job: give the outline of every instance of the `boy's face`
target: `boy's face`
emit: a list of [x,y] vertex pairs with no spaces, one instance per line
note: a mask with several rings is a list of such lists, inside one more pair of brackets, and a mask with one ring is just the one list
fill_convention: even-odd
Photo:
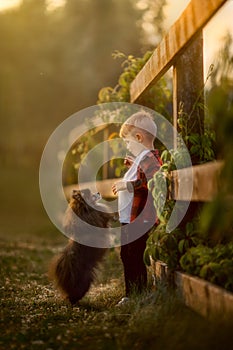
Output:
[[[138,137],[131,135],[133,134],[128,134],[124,139],[124,140],[126,144],[127,150],[135,156],[135,157],[141,153],[141,151],[145,149],[145,148],[142,143],[141,141],[140,143],[140,138],[136,138]],[[141,139],[143,139],[143,135],[141,135]],[[139,135],[138,133],[137,136]]]

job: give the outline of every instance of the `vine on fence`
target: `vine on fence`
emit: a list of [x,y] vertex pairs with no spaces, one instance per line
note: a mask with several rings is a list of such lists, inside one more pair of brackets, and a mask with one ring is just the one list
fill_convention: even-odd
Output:
[[[149,183],[149,187],[152,191],[155,206],[160,223],[157,227],[153,228],[147,243],[147,247],[144,256],[146,262],[149,263],[149,255],[155,260],[161,260],[167,263],[170,269],[180,269],[180,259],[190,248],[202,243],[203,239],[200,234],[200,230],[198,227],[198,217],[194,218],[192,222],[187,222],[185,229],[177,228],[171,233],[166,233],[166,227],[172,212],[175,202],[168,197],[166,199],[165,205],[161,213],[161,197],[164,192],[165,185],[171,194],[172,190],[171,185],[171,171],[176,170],[176,163],[179,169],[185,167],[184,157],[185,153],[179,143],[176,150],[164,150],[161,155],[163,164],[158,172],[156,172],[153,178]],[[197,107],[207,109],[205,105],[200,105],[198,97],[189,115],[183,111],[183,106],[182,102],[179,109],[177,122],[179,127],[182,138],[189,150],[191,156],[195,156],[195,159],[200,163],[213,160],[215,157],[215,153],[213,149],[213,145],[215,140],[215,132],[206,124],[203,131],[199,120],[200,133],[193,133],[189,121],[193,113],[198,110]],[[206,80],[206,84],[213,70],[212,66]]]
[[232,163],[233,155],[233,58],[232,50],[233,46],[233,38],[228,34],[224,43],[224,49],[220,52],[218,64],[216,69],[211,77],[212,81],[212,88],[208,94],[208,100],[210,108],[210,113],[213,119],[217,133],[217,149],[218,157],[224,160],[224,165],[220,177],[221,186],[215,199],[211,202],[206,204],[203,209],[200,218],[200,229],[205,242],[205,246],[200,245],[187,252],[181,260],[181,266],[186,271],[197,275],[222,286],[229,290],[233,291],[233,203],[232,199],[233,191],[233,167]]
[[[181,136],[190,152],[191,158],[194,158],[198,164],[214,160],[216,156],[214,148],[215,142],[215,133],[213,129],[213,124],[208,117],[209,110],[206,104],[200,101],[203,92],[207,83],[213,74],[214,68],[213,63],[209,69],[206,79],[202,89],[199,93],[195,102],[189,114],[184,111],[184,106],[183,102],[180,102],[178,113],[177,123]],[[199,110],[203,110],[206,116],[205,119],[204,127],[199,115]],[[190,124],[190,120],[192,119],[195,114],[195,124]],[[199,131],[198,132],[193,129],[195,125],[195,129]]]
[[[127,55],[116,50],[113,54],[113,59],[124,59],[121,65],[123,71],[120,75],[117,83],[115,87],[106,87],[102,88],[99,92],[98,99],[98,103],[115,102],[130,102],[130,87],[131,83],[148,60],[151,57],[152,53],[151,51],[147,51],[142,57],[135,57],[132,55]],[[167,119],[171,119],[171,109],[172,97],[171,90],[169,87],[170,82],[168,77],[164,77],[159,80],[159,82],[150,88],[140,100],[139,104],[150,108],[164,115]]]
[[[150,255],[155,261],[160,260],[166,262],[169,268],[172,270],[180,268],[180,258],[192,247],[203,241],[198,230],[197,220],[187,223],[185,229],[177,228],[169,233],[166,231],[166,227],[176,202],[170,198],[168,193],[172,191],[171,171],[177,170],[175,164],[182,168],[184,158],[182,148],[178,148],[176,151],[172,150],[170,152],[166,150],[162,153],[161,157],[163,161],[163,164],[155,174],[153,178],[149,181],[148,186],[152,193],[157,214],[159,221],[159,225],[153,228],[148,239],[146,249],[144,253],[144,259],[146,264],[150,265]],[[166,188],[168,189],[166,201],[164,206],[163,194],[166,193]]]
[[[226,43],[217,71],[213,71],[212,82],[212,87],[207,93],[208,100],[209,112],[216,127],[217,133],[217,149],[225,163],[221,176],[221,188],[215,199],[211,202],[206,204],[202,210],[191,223],[187,223],[184,231],[178,228],[168,235],[165,230],[167,221],[173,208],[173,202],[168,198],[162,213],[160,213],[159,205],[161,179],[166,179],[168,188],[170,186],[169,171],[174,170],[174,163],[172,155],[168,158],[164,158],[165,163],[158,173],[156,173],[150,185],[154,199],[155,206],[158,211],[160,222],[159,226],[153,230],[149,238],[145,254],[145,263],[150,263],[149,255],[156,260],[162,260],[167,263],[169,268],[174,269],[182,269],[191,274],[199,276],[209,281],[217,284],[229,290],[233,291],[233,206],[232,198],[233,192],[233,168],[232,164],[233,154],[233,141],[232,137],[233,131],[233,58],[231,53],[232,39],[228,36]],[[183,136],[185,140],[191,142],[190,150],[197,152],[200,156],[200,162],[213,159],[214,151],[212,148],[213,140],[212,135],[207,141],[210,148],[206,155],[200,151],[201,148],[200,135],[192,135],[187,128],[185,122],[185,118],[182,114],[182,122],[180,122],[183,128]],[[199,146],[194,148],[195,144]]]

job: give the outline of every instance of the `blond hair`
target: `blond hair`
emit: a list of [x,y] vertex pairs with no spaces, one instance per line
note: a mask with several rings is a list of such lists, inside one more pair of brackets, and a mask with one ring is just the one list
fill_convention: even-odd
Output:
[[120,137],[124,138],[128,135],[130,134],[134,136],[137,132],[141,132],[142,133],[153,140],[155,139],[157,132],[157,127],[151,115],[147,112],[143,111],[138,111],[140,112],[135,113],[128,118],[123,124],[121,127],[120,132]]

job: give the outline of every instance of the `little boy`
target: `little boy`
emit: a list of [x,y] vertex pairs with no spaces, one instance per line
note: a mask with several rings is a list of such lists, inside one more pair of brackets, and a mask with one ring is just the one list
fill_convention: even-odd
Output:
[[125,164],[129,169],[124,175],[123,179],[113,184],[112,189],[114,194],[118,194],[118,203],[119,219],[122,226],[121,233],[121,258],[124,266],[125,288],[126,296],[119,303],[119,305],[125,303],[132,292],[142,292],[145,288],[147,284],[147,272],[143,257],[149,230],[155,225],[157,219],[152,196],[147,187],[148,180],[152,178],[155,172],[158,171],[162,163],[157,150],[155,150],[153,144],[157,131],[157,127],[149,113],[142,111],[134,114],[124,122],[120,131],[120,135],[125,141],[128,149],[135,158],[128,156],[125,159]]

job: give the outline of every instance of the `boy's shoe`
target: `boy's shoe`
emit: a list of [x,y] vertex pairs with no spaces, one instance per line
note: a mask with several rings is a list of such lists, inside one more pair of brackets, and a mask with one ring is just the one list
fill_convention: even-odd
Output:
[[124,305],[129,302],[130,299],[127,297],[123,297],[117,304],[116,306],[120,306]]

